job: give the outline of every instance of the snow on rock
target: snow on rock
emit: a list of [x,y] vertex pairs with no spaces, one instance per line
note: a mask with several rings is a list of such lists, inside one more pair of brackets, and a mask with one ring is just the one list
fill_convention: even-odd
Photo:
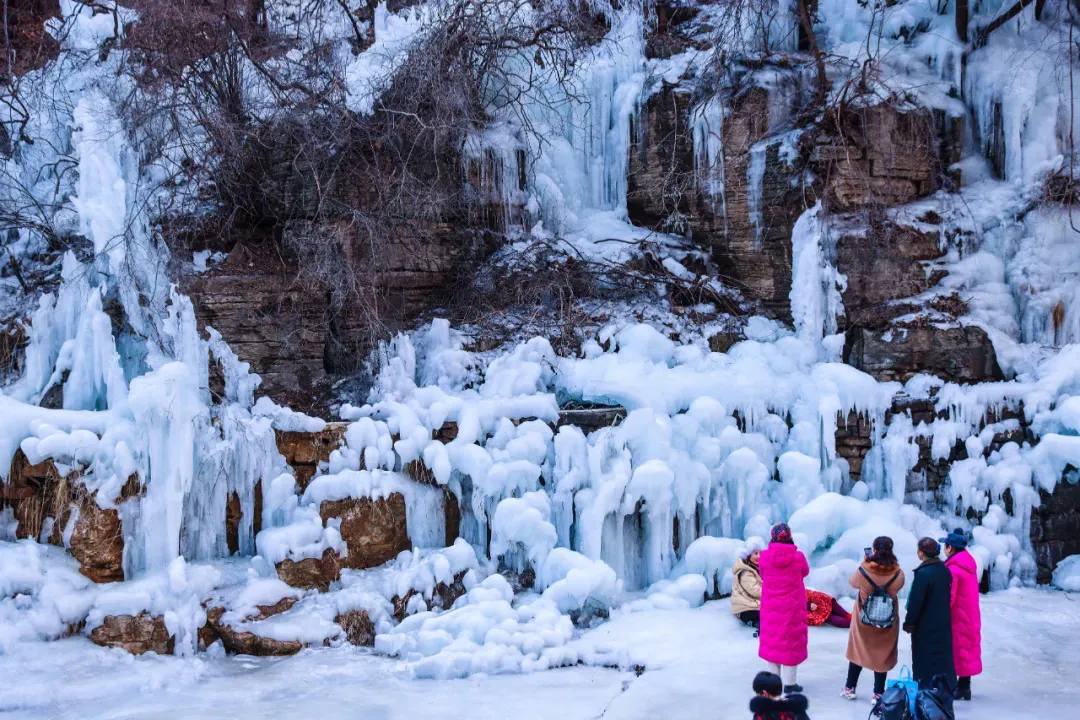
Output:
[[1055,569],[1052,582],[1054,586],[1067,591],[1076,592],[1080,592],[1080,555],[1073,555],[1062,560]]
[[621,598],[623,587],[614,570],[601,560],[592,560],[579,553],[563,548],[556,548],[547,557],[537,576],[537,587],[542,590],[542,597],[551,602],[561,611],[579,619],[587,620],[595,616],[605,616],[611,608],[617,604]]
[[685,572],[703,576],[707,582],[705,592],[714,598],[729,594],[733,583],[731,571],[736,559],[740,556],[746,543],[742,539],[734,538],[704,536],[695,540],[687,549],[685,555]]
[[501,501],[497,507],[492,522],[492,536],[490,551],[492,558],[501,558],[501,562],[512,571],[519,573],[542,566],[548,555],[556,545],[558,538],[556,530],[550,521],[551,507],[547,494],[541,491],[527,493],[521,498],[507,498]]
[[382,564],[410,546],[410,532],[413,545],[426,546],[441,545],[445,536],[444,524],[443,494],[435,488],[409,481],[404,475],[383,471],[345,470],[337,474],[320,476],[309,485],[300,502],[316,507],[328,526],[334,517],[348,552],[346,566],[356,569]]
[[276,578],[264,578],[252,577],[238,594],[228,605],[227,610],[221,618],[221,622],[229,624],[242,622],[250,617],[265,614],[264,608],[273,606],[286,599],[295,601],[304,596],[302,591],[287,584]]
[[480,573],[487,574],[481,567],[475,549],[459,537],[450,547],[437,550],[419,550],[401,553],[392,564],[390,577],[381,590],[387,599],[404,599],[411,595],[419,595],[430,602],[437,593],[448,608],[454,601],[446,595],[455,583],[461,583],[465,590],[476,582]]
[[306,415],[278,405],[268,397],[264,396],[259,398],[252,408],[252,415],[256,417],[270,417],[275,430],[310,433],[319,432],[326,428],[327,423],[323,420]]
[[78,626],[86,617],[94,603],[97,587],[79,572],[78,564],[60,549],[28,540],[16,543],[0,542],[0,654],[7,652],[19,641],[54,639],[76,632]]
[[[132,633],[150,633],[155,644],[152,649],[159,652],[162,625],[171,651],[181,655],[193,654],[198,648],[198,631],[206,622],[206,611],[201,602],[221,583],[222,576],[215,567],[207,565],[188,565],[183,558],[177,557],[166,570],[148,575],[138,579],[105,587],[98,593],[86,619],[86,628],[92,639],[100,644],[125,644],[131,642]],[[136,621],[117,618],[136,618]]]
[[375,642],[375,651],[403,659],[413,677],[445,679],[480,673],[530,672],[573,663],[577,659],[569,657],[561,650],[573,635],[573,624],[568,616],[560,612],[550,600],[539,599],[513,607],[513,590],[501,575],[493,575],[471,589],[453,610],[443,613],[420,612],[407,618],[388,633],[377,635]]

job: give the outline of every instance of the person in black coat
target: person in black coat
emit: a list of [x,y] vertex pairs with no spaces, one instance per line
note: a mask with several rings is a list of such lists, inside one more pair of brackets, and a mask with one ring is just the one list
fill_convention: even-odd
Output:
[[920,687],[931,687],[931,682],[936,675],[943,675],[951,688],[955,685],[956,679],[953,656],[950,601],[951,574],[940,558],[941,547],[933,538],[922,538],[918,544],[918,554],[922,563],[915,571],[907,603],[907,610],[903,629],[911,634],[913,675]]
[[758,673],[753,682],[753,688],[755,695],[750,702],[750,710],[753,714],[753,720],[811,720],[807,714],[808,700],[804,695],[792,693],[786,696],[782,694],[783,687],[781,677],[771,672],[764,671]]

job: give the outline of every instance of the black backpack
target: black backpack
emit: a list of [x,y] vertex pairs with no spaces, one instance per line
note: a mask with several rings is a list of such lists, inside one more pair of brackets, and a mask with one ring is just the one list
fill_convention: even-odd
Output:
[[862,604],[860,612],[860,622],[864,625],[881,629],[887,629],[894,626],[896,619],[896,599],[888,594],[887,589],[899,575],[899,570],[882,586],[877,585],[866,572],[864,568],[860,567],[859,571],[870,584],[873,589]]
[[935,675],[932,679],[929,687],[920,690],[916,697],[915,710],[916,720],[954,720],[953,700],[952,689],[949,682],[944,675]]
[[897,685],[886,689],[875,705],[871,712],[871,717],[877,716],[881,720],[913,720],[911,710],[909,694],[907,690]]

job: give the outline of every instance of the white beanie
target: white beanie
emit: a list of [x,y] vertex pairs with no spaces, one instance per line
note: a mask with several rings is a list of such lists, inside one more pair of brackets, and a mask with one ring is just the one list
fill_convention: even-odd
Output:
[[740,558],[745,561],[753,552],[763,550],[765,549],[766,545],[763,539],[757,536],[753,536],[746,539],[743,547],[739,553]]

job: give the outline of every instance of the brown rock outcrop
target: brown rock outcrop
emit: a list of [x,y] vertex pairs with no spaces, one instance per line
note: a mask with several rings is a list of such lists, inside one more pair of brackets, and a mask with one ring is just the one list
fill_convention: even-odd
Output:
[[[790,320],[791,232],[799,215],[823,195],[831,213],[882,208],[927,196],[937,189],[945,168],[957,160],[961,122],[930,111],[903,112],[888,104],[828,114],[820,128],[808,128],[798,139],[786,138],[790,153],[781,158],[781,138],[774,135],[788,120],[775,114],[800,103],[798,80],[784,81],[786,70],[777,68],[778,88],[747,87],[724,100],[728,111],[721,126],[706,129],[720,136],[723,157],[709,177],[700,176],[709,169],[695,168],[694,106],[698,99],[688,86],[666,85],[648,100],[639,128],[635,128],[629,166],[627,208],[633,223],[684,235],[711,250],[711,258],[723,279],[777,318]],[[889,229],[883,241],[838,248],[840,272],[853,271],[844,305],[855,308],[913,295],[925,289],[927,281],[918,262],[941,254],[923,243],[923,237],[904,238]],[[758,197],[751,198],[752,184],[748,176],[754,154],[762,161]],[[709,185],[723,185],[723,196],[708,193]],[[890,278],[890,282],[874,284],[865,278]]]
[[314,589],[324,592],[328,591],[331,583],[340,579],[341,564],[338,555],[333,549],[327,548],[320,558],[308,558],[298,561],[286,559],[276,565],[278,577],[287,584],[294,587],[306,589]]
[[560,408],[556,428],[566,425],[572,425],[579,428],[586,435],[602,428],[617,426],[625,419],[627,412],[623,406],[609,406],[593,405],[585,407]]
[[993,346],[985,331],[974,326],[939,328],[927,323],[913,327],[898,327],[890,330],[892,337],[861,327],[853,327],[847,331],[844,350],[844,361],[882,381],[896,380],[904,383],[918,373],[929,373],[955,383],[973,383],[1002,380],[1003,374],[997,362]]
[[444,489],[445,536],[445,545],[448,547],[452,545],[459,536],[461,519],[460,505],[456,495],[450,489]]
[[366,610],[353,609],[336,616],[334,621],[341,626],[347,639],[351,644],[361,646],[374,646],[376,629]]
[[[98,583],[122,581],[124,577],[122,566],[124,542],[118,510],[101,508],[82,483],[78,471],[62,477],[52,459],[32,465],[20,449],[15,453],[7,483],[2,486],[5,502],[11,505],[18,524],[16,531],[17,537],[41,539],[47,517],[54,520],[47,542],[64,547],[66,531],[71,527],[67,540],[67,549],[80,564],[81,573]],[[136,491],[137,478],[125,485],[125,493]]]
[[886,327],[892,319],[918,309],[911,303],[893,302],[917,295],[929,289],[937,280],[928,275],[925,264],[942,256],[938,231],[923,230],[894,223],[880,217],[868,219],[859,215],[834,218],[833,227],[836,232],[835,262],[836,270],[847,277],[847,286],[843,294],[845,317],[841,320],[848,326],[860,325],[877,329]]
[[103,646],[121,648],[134,655],[140,655],[150,651],[160,654],[172,654],[175,646],[174,638],[170,637],[163,618],[151,616],[145,612],[137,616],[106,616],[102,624],[90,632],[90,641]]
[[278,640],[248,632],[236,632],[229,625],[219,629],[219,636],[227,652],[239,655],[264,656],[286,656],[295,654],[303,648],[303,643],[295,640],[286,641]]
[[325,322],[326,301],[295,284],[296,268],[282,263],[274,249],[255,243],[235,245],[224,263],[202,274],[182,278],[181,289],[191,298],[200,327],[210,325],[220,332],[234,352],[263,378],[263,387],[279,400],[305,393],[309,396],[325,378],[323,358],[326,340]]
[[1040,490],[1040,505],[1032,510],[1031,538],[1036,557],[1038,582],[1047,583],[1051,580],[1053,571],[1059,562],[1068,556],[1080,554],[1080,485],[1062,481],[1057,486],[1052,494]]
[[[303,642],[292,640],[280,640],[259,635],[253,632],[236,629],[230,625],[222,624],[221,620],[224,614],[224,608],[216,607],[207,610],[207,624],[199,631],[200,643],[205,647],[220,639],[225,650],[230,653],[257,656],[285,656],[295,654],[303,648]],[[272,605],[258,607],[260,612],[246,620],[253,621],[262,620],[287,611],[297,602],[296,598],[287,597]]]
[[240,523],[243,515],[241,503],[238,493],[235,491],[229,495],[226,507],[226,543],[230,555],[234,555],[239,552],[240,543],[239,538]]
[[342,444],[348,423],[330,423],[322,431],[316,432],[275,431],[278,450],[293,469],[299,489],[303,492],[314,476],[319,463],[329,461],[330,454]]
[[[353,372],[369,346],[372,329],[368,308],[377,307],[380,330],[403,327],[442,299],[469,244],[462,242],[455,227],[442,223],[427,223],[420,227],[402,227],[394,241],[382,243],[375,253],[354,221],[320,217],[329,195],[350,195],[361,191],[334,184],[334,177],[318,178],[330,167],[305,167],[297,148],[280,148],[280,163],[271,162],[257,191],[265,218],[276,218],[277,230],[242,229],[234,233],[242,238],[230,246],[213,239],[213,249],[229,251],[226,261],[204,272],[183,277],[180,289],[191,298],[199,326],[213,325],[238,356],[263,378],[260,390],[279,402],[307,410],[324,398],[328,375]],[[332,290],[304,274],[305,262],[282,250],[286,248],[339,247],[356,268],[364,268],[367,276],[359,279],[347,302],[331,303]],[[351,208],[366,201],[351,197],[344,203]],[[197,247],[212,241],[193,241]]]
[[205,624],[200,628],[197,633],[199,649],[204,651],[211,645],[219,639],[218,628],[221,618],[225,611],[225,608],[218,606],[208,608],[204,604],[207,619]]
[[842,107],[835,113],[826,113],[823,131],[817,135],[811,159],[825,179],[826,193],[831,211],[844,211],[868,207],[904,204],[928,195],[938,189],[937,182],[947,167],[959,158],[961,121],[927,110],[901,111],[887,103],[866,107]]
[[51,459],[32,465],[21,449],[15,452],[6,483],[0,485],[6,504],[12,507],[14,516],[17,521],[16,536],[20,539],[40,539],[46,517],[55,517],[56,508],[59,504],[57,489],[64,480]]
[[68,551],[80,563],[80,572],[97,583],[119,582],[124,580],[123,564],[124,542],[122,524],[117,509],[101,509],[81,483],[74,484],[67,495],[69,501],[58,511],[50,540],[52,544],[63,545],[65,531],[73,521],[67,547]]
[[379,566],[396,557],[400,552],[411,548],[406,521],[405,498],[399,493],[394,493],[385,499],[355,498],[323,502],[319,508],[324,524],[332,518],[339,518],[341,535],[348,548],[347,556],[341,559],[342,566],[354,569],[364,569]]
[[[422,598],[427,609],[439,608],[450,609],[456,600],[467,593],[463,583],[463,579],[467,571],[456,574],[451,584],[443,583],[438,583],[431,598]],[[407,609],[410,602],[414,597],[420,595],[415,589],[409,589],[404,596],[395,595],[392,600],[394,618],[401,622],[407,617]]]
[[798,162],[790,166],[780,158],[778,140],[764,148],[764,171],[761,179],[760,222],[755,224],[750,211],[747,174],[751,160],[751,147],[769,135],[770,93],[763,88],[749,88],[728,101],[731,109],[722,126],[708,129],[722,136],[723,170],[712,168],[712,185],[723,185],[723,198],[709,194],[710,179],[695,171],[692,109],[696,99],[687,87],[667,85],[648,100],[641,125],[633,135],[628,177],[627,207],[631,219],[635,224],[683,234],[711,251],[711,258],[721,276],[751,300],[759,301],[773,316],[790,319],[791,251],[790,232],[807,203],[813,204],[813,190],[792,182],[801,169]]

